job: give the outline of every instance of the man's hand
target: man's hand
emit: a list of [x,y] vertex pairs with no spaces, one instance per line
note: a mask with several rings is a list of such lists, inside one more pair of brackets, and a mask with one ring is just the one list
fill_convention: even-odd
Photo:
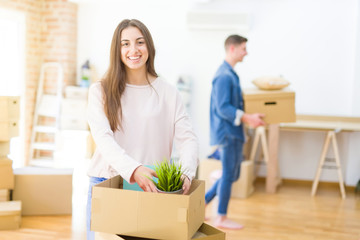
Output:
[[258,113],[250,114],[244,113],[241,119],[241,121],[247,124],[251,127],[256,128],[256,127],[265,125],[265,122],[261,119],[266,116],[264,115],[266,114]]
[[140,167],[136,168],[131,177],[130,181],[133,182],[135,181],[145,192],[157,192],[156,188],[154,184],[150,179],[152,179],[153,175],[155,177],[157,177],[156,172],[153,170],[144,166],[138,166]]
[[183,188],[183,193],[184,195],[188,194],[188,193],[190,189],[191,184],[190,180],[186,175],[182,175],[182,179],[184,180],[182,190]]

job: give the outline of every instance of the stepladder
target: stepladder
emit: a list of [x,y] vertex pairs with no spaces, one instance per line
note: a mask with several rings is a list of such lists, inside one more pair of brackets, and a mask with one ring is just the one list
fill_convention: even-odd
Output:
[[[334,130],[330,130],[332,131],[328,131],[325,140],[321,155],[313,184],[312,187],[311,196],[315,196],[320,179],[321,173],[324,168],[337,170],[338,177],[339,181],[339,185],[341,194],[341,196],[344,200],[346,198],[346,194],[345,190],[344,183],[340,161],[340,157],[338,147],[336,136],[336,131]],[[329,151],[330,143],[331,143],[334,155],[334,164],[329,163],[329,162],[326,157]]]
[[29,155],[30,165],[41,166],[53,166],[54,154],[56,150],[56,135],[60,127],[60,117],[62,97],[63,69],[59,63],[55,62],[42,63],[36,97],[36,101],[33,118],[33,122],[30,143],[30,151]]

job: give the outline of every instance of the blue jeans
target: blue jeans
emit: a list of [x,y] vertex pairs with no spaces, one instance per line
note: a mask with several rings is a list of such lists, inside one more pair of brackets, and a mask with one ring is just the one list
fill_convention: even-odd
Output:
[[205,195],[205,202],[208,203],[217,195],[219,199],[218,214],[224,216],[227,214],[227,210],[229,201],[230,200],[232,183],[236,181],[240,177],[240,173],[241,163],[243,159],[242,155],[243,149],[243,141],[230,137],[226,137],[223,143],[219,147],[220,159],[222,163],[222,175],[220,179],[218,179]]
[[93,186],[106,180],[107,180],[106,178],[90,177],[89,182],[88,200],[87,203],[87,240],[94,240],[95,235],[93,231],[90,231],[91,210],[91,204],[92,192],[92,188]]

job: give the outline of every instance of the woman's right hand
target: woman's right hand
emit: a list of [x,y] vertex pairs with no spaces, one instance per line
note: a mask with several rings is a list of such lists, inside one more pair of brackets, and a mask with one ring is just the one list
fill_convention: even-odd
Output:
[[147,167],[141,165],[137,168],[136,168],[131,177],[130,182],[135,182],[146,192],[158,192],[154,184],[150,179],[152,179],[153,175],[155,177],[157,177],[156,172],[153,170]]

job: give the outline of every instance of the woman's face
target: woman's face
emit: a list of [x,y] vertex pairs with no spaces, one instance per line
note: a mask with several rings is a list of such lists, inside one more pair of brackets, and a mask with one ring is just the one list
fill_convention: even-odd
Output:
[[143,35],[138,28],[130,26],[124,29],[121,34],[121,59],[125,66],[127,70],[138,70],[146,67],[146,63],[148,58],[148,51],[145,40]]

